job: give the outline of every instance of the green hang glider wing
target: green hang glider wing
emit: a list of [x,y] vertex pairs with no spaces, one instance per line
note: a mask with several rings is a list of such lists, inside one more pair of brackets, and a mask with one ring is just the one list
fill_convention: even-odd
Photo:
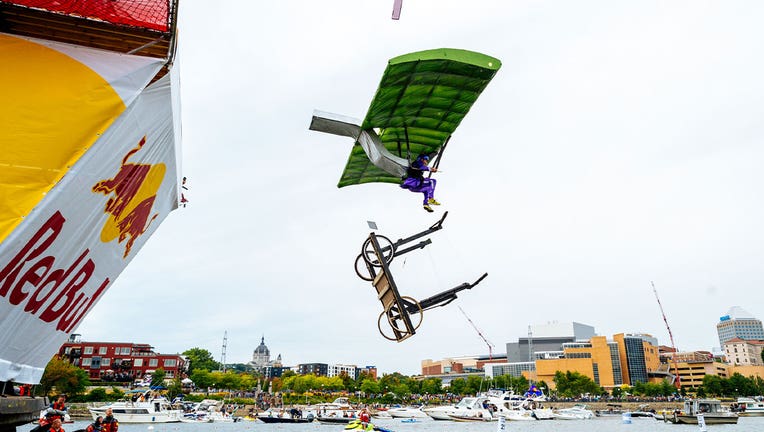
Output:
[[[434,154],[438,152],[457,127],[501,66],[500,60],[480,53],[465,50],[444,48],[406,54],[390,60],[361,127],[364,130],[376,129],[385,148],[394,155],[407,159],[422,153]],[[357,142],[353,147],[338,187],[373,182],[400,183],[401,179],[373,165]]]

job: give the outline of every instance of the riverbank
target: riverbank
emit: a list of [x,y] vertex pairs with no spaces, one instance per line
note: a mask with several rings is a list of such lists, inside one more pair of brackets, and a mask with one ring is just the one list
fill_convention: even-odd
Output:
[[[669,411],[682,408],[682,402],[617,402],[621,410],[627,411],[654,410],[658,412],[666,410]],[[605,411],[613,407],[613,403],[599,402],[546,402],[542,404],[548,408],[568,408],[578,404],[584,404],[589,409],[593,411]],[[73,419],[91,419],[87,406],[99,406],[107,403],[73,403],[67,404],[70,415]],[[254,405],[238,406],[233,415],[242,417],[246,416],[252,412],[260,412]],[[296,408],[302,409],[311,407],[311,405],[295,405]],[[291,408],[291,405],[284,408]]]

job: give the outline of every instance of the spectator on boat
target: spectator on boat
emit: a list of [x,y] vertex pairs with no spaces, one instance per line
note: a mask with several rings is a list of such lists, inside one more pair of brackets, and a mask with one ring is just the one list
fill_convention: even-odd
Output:
[[360,413],[359,418],[364,429],[366,429],[366,428],[370,422],[371,417],[367,408],[363,408],[361,412]]
[[62,422],[60,418],[57,418],[52,421],[51,426],[49,430],[51,432],[65,432],[63,428],[62,427]]
[[103,418],[102,416],[98,416],[94,422],[89,425],[88,426],[85,430],[87,432],[101,432],[102,428],[102,424]]
[[105,412],[105,417],[103,418],[101,428],[102,432],[118,432],[119,424],[117,419],[113,417],[113,412],[112,408],[107,408]]
[[65,405],[66,395],[62,394],[58,396],[57,401],[50,405],[50,409],[54,411],[51,415],[49,421],[51,422],[56,419],[61,419],[63,422],[63,416],[67,413],[67,409]]

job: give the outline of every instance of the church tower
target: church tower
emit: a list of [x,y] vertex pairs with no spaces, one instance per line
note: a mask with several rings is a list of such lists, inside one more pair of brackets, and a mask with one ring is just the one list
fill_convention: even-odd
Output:
[[264,343],[264,336],[262,336],[260,345],[254,350],[252,361],[255,368],[262,368],[270,364],[270,352],[268,348]]

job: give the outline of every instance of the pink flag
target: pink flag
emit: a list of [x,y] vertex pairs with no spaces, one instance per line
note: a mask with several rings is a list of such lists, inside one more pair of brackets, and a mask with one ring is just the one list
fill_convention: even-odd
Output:
[[393,20],[397,20],[401,17],[400,16],[402,5],[402,0],[394,0],[394,3],[392,17]]

